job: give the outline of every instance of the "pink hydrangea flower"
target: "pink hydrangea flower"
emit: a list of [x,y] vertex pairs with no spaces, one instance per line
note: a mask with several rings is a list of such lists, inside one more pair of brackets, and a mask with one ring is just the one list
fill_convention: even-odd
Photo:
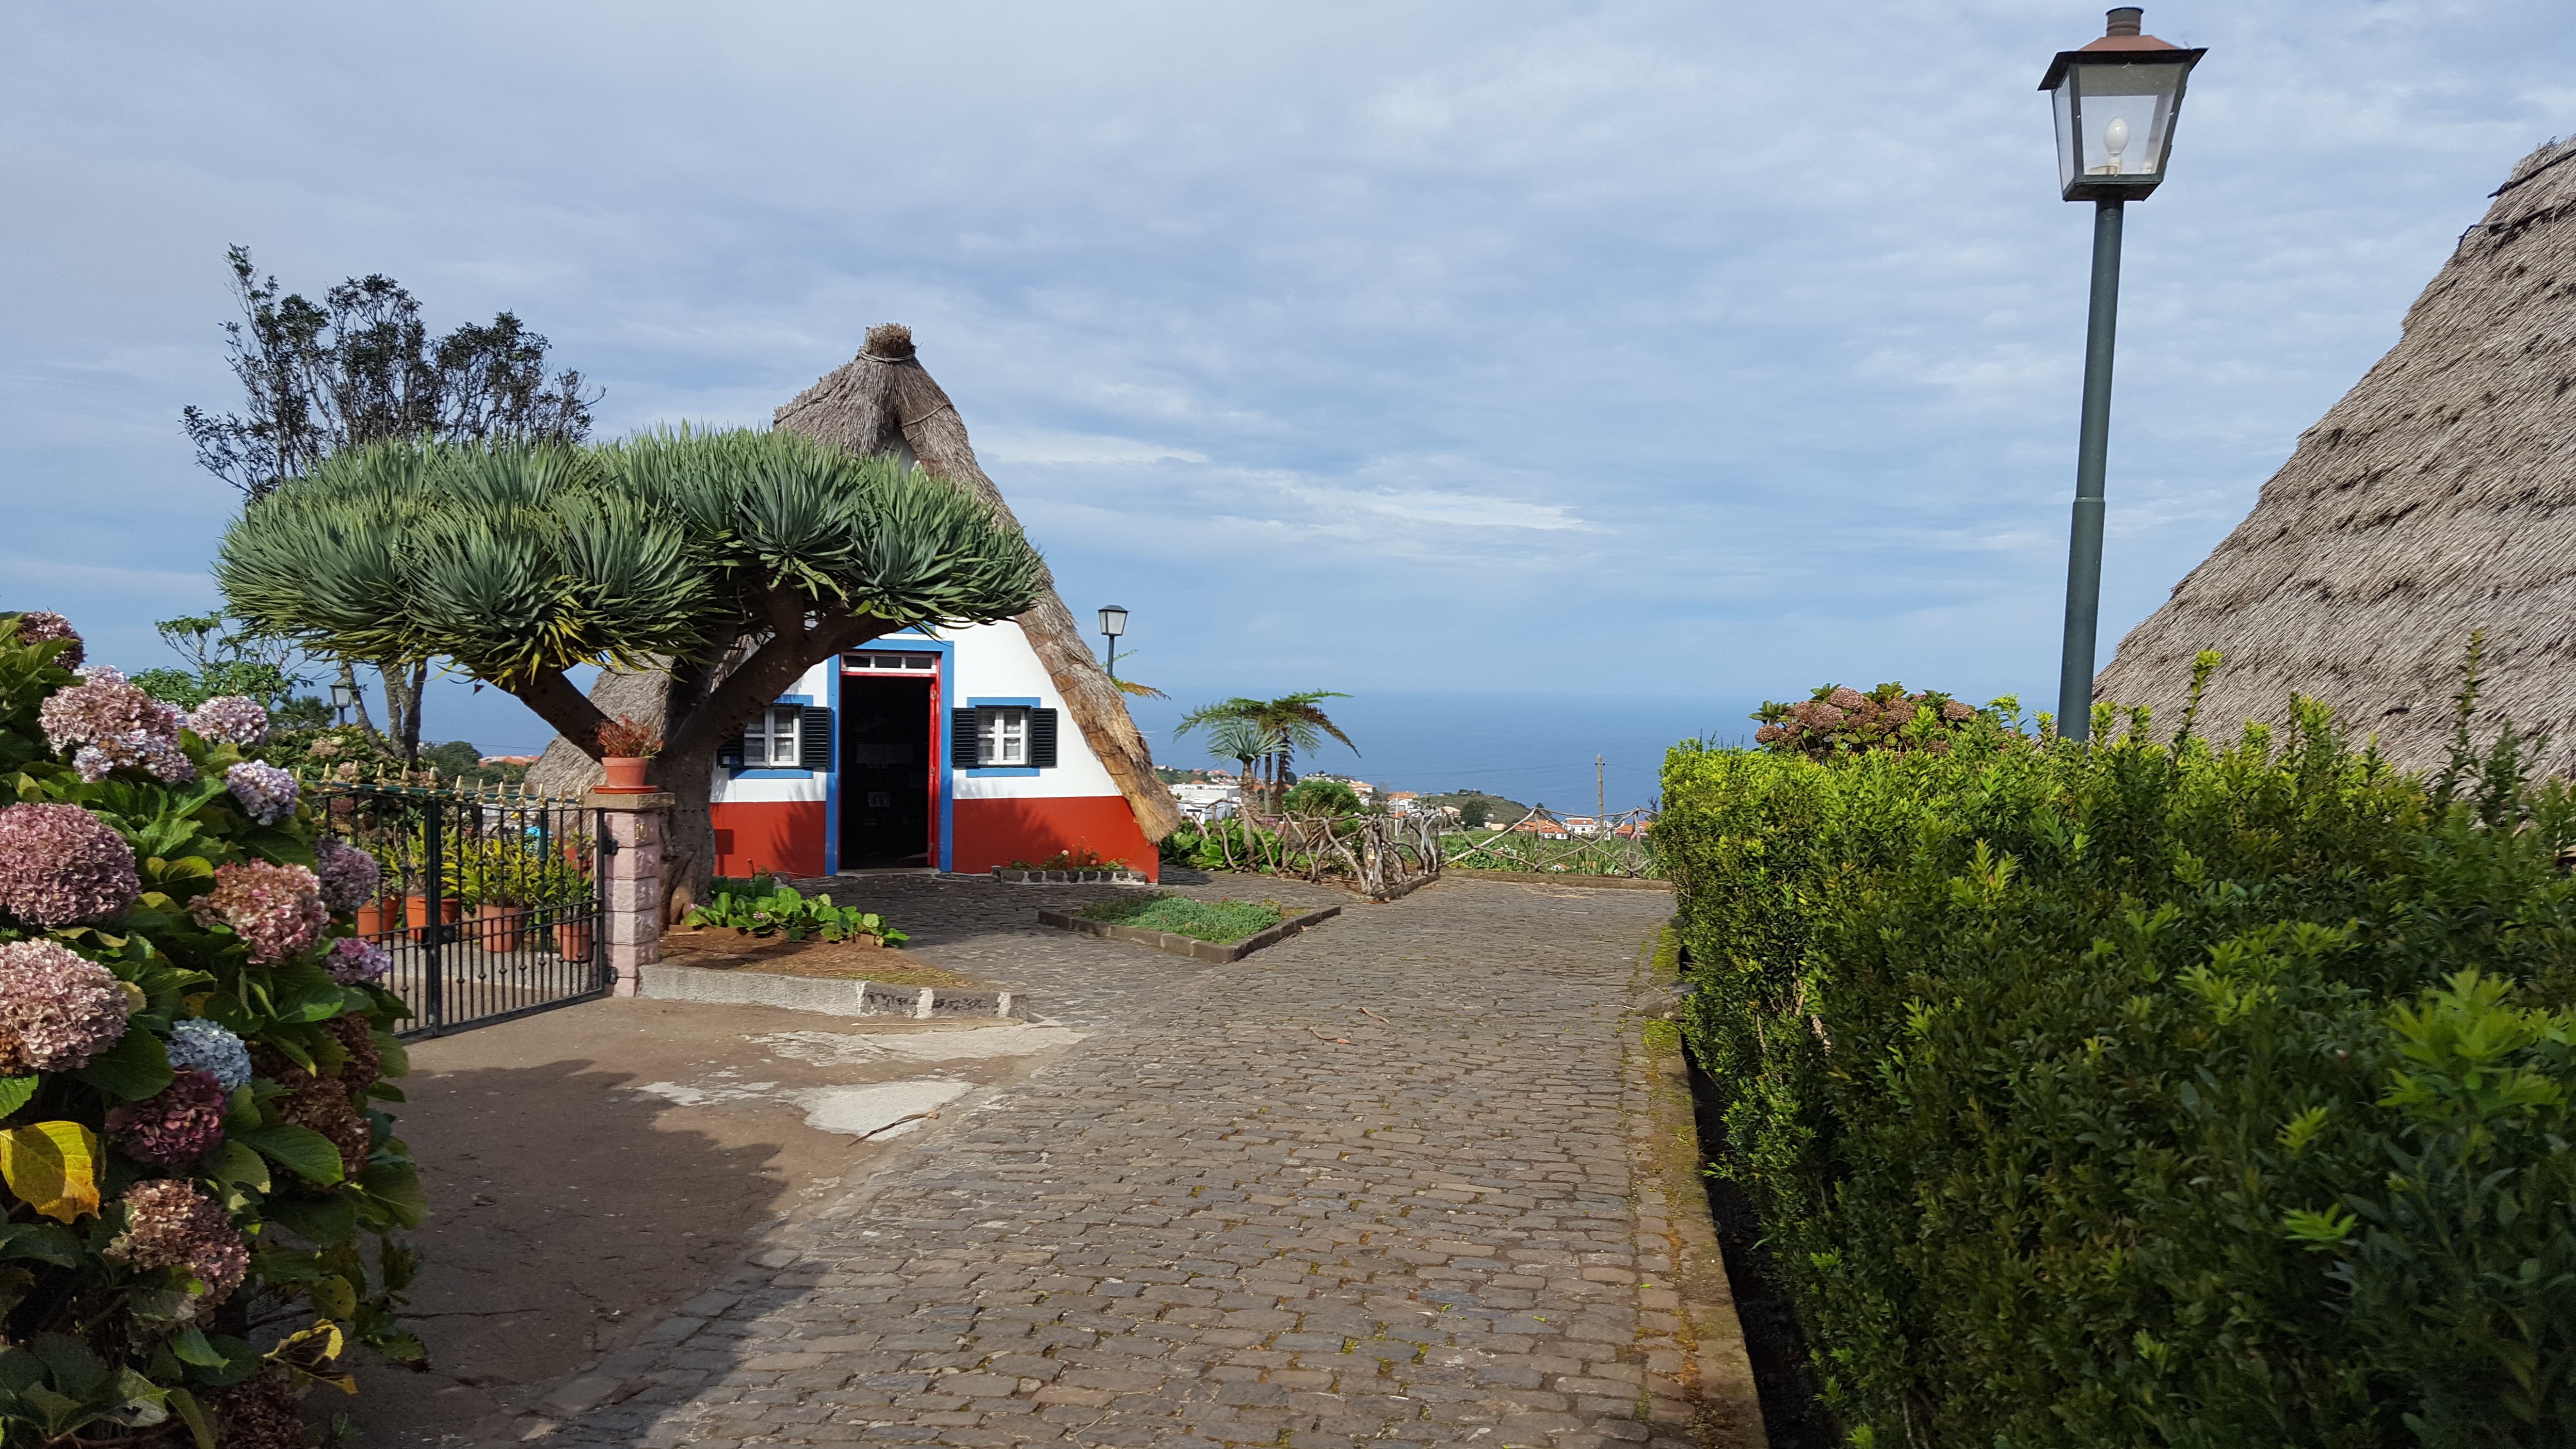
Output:
[[227,742],[244,746],[254,746],[266,742],[271,724],[268,711],[253,698],[235,695],[210,698],[186,717],[186,725],[210,743]]
[[293,816],[298,796],[298,784],[289,772],[277,766],[253,761],[232,765],[225,774],[230,792],[254,821],[264,824],[277,824]]
[[104,920],[122,913],[140,897],[140,885],[134,851],[112,827],[79,805],[22,802],[0,810],[0,911],[32,925],[51,927]]
[[329,919],[315,874],[301,865],[249,861],[218,866],[215,890],[191,902],[191,914],[201,925],[225,925],[250,944],[252,959],[262,962],[282,961],[312,946]]
[[201,1293],[193,1296],[187,1313],[221,1304],[246,1278],[249,1257],[243,1239],[222,1209],[184,1180],[156,1179],[134,1184],[123,1196],[127,1216],[125,1229],[104,1252],[108,1258],[139,1268],[177,1267],[189,1271],[202,1285]]
[[25,643],[40,643],[61,640],[70,640],[70,647],[56,654],[53,662],[63,668],[77,671],[85,660],[85,646],[81,636],[63,615],[49,611],[31,610],[21,614],[18,619],[18,638]]
[[1836,688],[1826,696],[1828,702],[1845,710],[1856,709],[1864,703],[1864,696],[1848,686]]
[[36,1072],[78,1070],[124,1036],[132,1001],[121,982],[105,968],[50,940],[29,940],[0,945],[0,1077]]
[[1963,722],[1973,717],[1976,710],[1964,702],[1953,700],[1944,704],[1942,708],[1942,717],[1953,722]]
[[134,1160],[159,1167],[171,1167],[198,1161],[222,1142],[228,1095],[213,1074],[199,1070],[178,1071],[170,1087],[145,1102],[114,1107],[106,1114],[105,1123],[120,1149]]
[[56,692],[40,706],[39,721],[56,753],[74,749],[74,764],[84,779],[94,782],[117,768],[139,768],[170,784],[195,779],[196,771],[178,745],[179,710],[155,700],[113,668],[104,665],[87,671],[82,684]]
[[391,963],[389,954],[380,944],[356,937],[336,939],[327,955],[325,963],[334,981],[344,985],[365,985],[379,981],[388,973]]
[[317,872],[325,905],[333,911],[353,910],[375,898],[381,888],[381,869],[377,861],[365,850],[327,835],[316,842]]

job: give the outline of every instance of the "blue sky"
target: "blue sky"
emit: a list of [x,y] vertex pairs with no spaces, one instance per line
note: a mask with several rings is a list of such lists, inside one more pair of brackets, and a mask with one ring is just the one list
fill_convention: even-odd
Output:
[[[513,308],[606,389],[604,432],[685,419],[746,426],[853,353],[869,323],[907,321],[1079,613],[1114,599],[1132,609],[1133,673],[1188,701],[1320,686],[1350,691],[1368,772],[1410,785],[1590,794],[1590,755],[1616,745],[1637,794],[1662,738],[1736,727],[1751,700],[1880,679],[2043,703],[2055,686],[2090,210],[2057,201],[2041,69],[2101,30],[2098,4],[1482,4],[573,5],[16,7],[0,55],[6,306],[0,308],[0,606],[59,608],[125,665],[160,663],[148,621],[213,603],[204,563],[235,499],[193,466],[178,410],[235,401],[221,355],[225,246],[241,242],[293,289],[380,270],[412,287],[440,327]],[[2113,445],[2104,653],[2242,514],[2298,436],[2395,338],[2403,312],[2517,156],[2576,127],[2576,37],[2541,3],[2194,4],[2150,5],[2148,31],[2212,51],[2193,81],[2167,187],[2130,215]],[[430,732],[507,748],[543,738],[515,705],[453,688],[433,702]]]

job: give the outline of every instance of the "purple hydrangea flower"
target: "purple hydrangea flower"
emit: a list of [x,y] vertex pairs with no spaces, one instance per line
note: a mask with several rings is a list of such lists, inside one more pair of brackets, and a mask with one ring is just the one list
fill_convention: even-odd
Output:
[[203,926],[226,925],[250,944],[252,960],[266,963],[284,960],[311,946],[330,919],[320,897],[320,883],[313,872],[299,865],[246,861],[217,867],[215,890],[191,902],[190,913]]
[[82,807],[69,804],[23,803],[0,809],[0,911],[29,924],[50,927],[98,921],[118,915],[140,898],[140,884],[133,850],[114,829]]
[[381,869],[377,861],[365,850],[327,835],[316,842],[317,872],[325,905],[335,911],[353,910],[375,898],[381,888]]
[[253,1076],[253,1066],[242,1038],[215,1022],[201,1018],[184,1018],[175,1022],[164,1047],[173,1069],[206,1073],[227,1092],[247,1084]]
[[31,610],[21,614],[18,619],[18,637],[21,642],[30,644],[64,640],[70,641],[70,646],[55,655],[53,662],[63,668],[77,671],[85,660],[85,646],[81,636],[63,615],[49,611]]
[[367,985],[379,981],[389,972],[391,963],[389,953],[377,943],[356,937],[347,937],[335,941],[325,959],[326,966],[334,981],[344,985]]
[[76,748],[74,763],[84,779],[93,782],[120,768],[139,768],[170,784],[194,780],[197,771],[178,746],[179,710],[153,699],[112,667],[100,666],[86,672],[82,684],[58,691],[41,705],[38,717],[51,747],[58,753]]
[[31,1072],[77,1070],[124,1036],[132,1001],[123,984],[105,968],[50,940],[29,940],[0,945],[0,1076],[17,1076]]
[[221,1144],[229,1095],[212,1074],[198,1070],[181,1070],[167,1089],[146,1101],[115,1107],[106,1114],[105,1124],[120,1150],[140,1163],[166,1168],[196,1162]]
[[106,1250],[106,1257],[139,1268],[177,1267],[188,1270],[203,1286],[183,1317],[222,1302],[247,1277],[248,1255],[243,1239],[224,1211],[185,1180],[155,1179],[135,1184],[125,1192],[126,1227]]
[[255,746],[265,742],[270,731],[270,716],[265,708],[251,697],[234,695],[210,698],[186,717],[186,724],[209,743],[227,742],[243,746]]
[[254,821],[264,824],[277,824],[293,816],[298,796],[298,784],[289,772],[279,767],[261,762],[244,762],[231,766],[226,773],[228,789]]

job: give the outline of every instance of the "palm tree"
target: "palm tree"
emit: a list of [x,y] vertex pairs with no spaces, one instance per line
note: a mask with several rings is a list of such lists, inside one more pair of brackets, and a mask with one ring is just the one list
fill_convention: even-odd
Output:
[[1285,738],[1249,719],[1237,716],[1208,720],[1208,746],[1212,754],[1237,759],[1243,767],[1239,779],[1244,807],[1248,810],[1254,798],[1255,789],[1253,771],[1254,762],[1269,757],[1285,747]]
[[[1260,758],[1266,762],[1267,778],[1262,791],[1275,797],[1286,769],[1298,751],[1315,752],[1326,733],[1358,754],[1356,747],[1320,706],[1321,700],[1352,697],[1338,692],[1316,690],[1301,692],[1266,701],[1235,697],[1191,711],[1175,728],[1176,737],[1200,726],[1214,726],[1228,720],[1244,720],[1277,737],[1279,743]],[[1246,788],[1252,787],[1247,764]]]

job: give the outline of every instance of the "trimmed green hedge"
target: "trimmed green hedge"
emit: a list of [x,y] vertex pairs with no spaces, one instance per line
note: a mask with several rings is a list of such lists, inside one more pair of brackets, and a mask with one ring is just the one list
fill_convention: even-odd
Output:
[[2341,740],[2324,709],[2303,701],[2281,741],[2259,726],[2225,748],[2124,738],[2086,752],[1979,721],[1949,754],[1868,752],[1831,761],[1683,747],[1669,756],[1656,841],[1677,885],[1696,990],[1685,1029],[1730,1100],[1720,1166],[1753,1195],[1834,1407],[1858,1445],[2531,1445],[2576,1443],[2576,1169],[2567,1144],[2576,1071],[2576,891],[2557,860],[2576,832],[2567,792],[2521,787],[2512,743],[2427,787]]

